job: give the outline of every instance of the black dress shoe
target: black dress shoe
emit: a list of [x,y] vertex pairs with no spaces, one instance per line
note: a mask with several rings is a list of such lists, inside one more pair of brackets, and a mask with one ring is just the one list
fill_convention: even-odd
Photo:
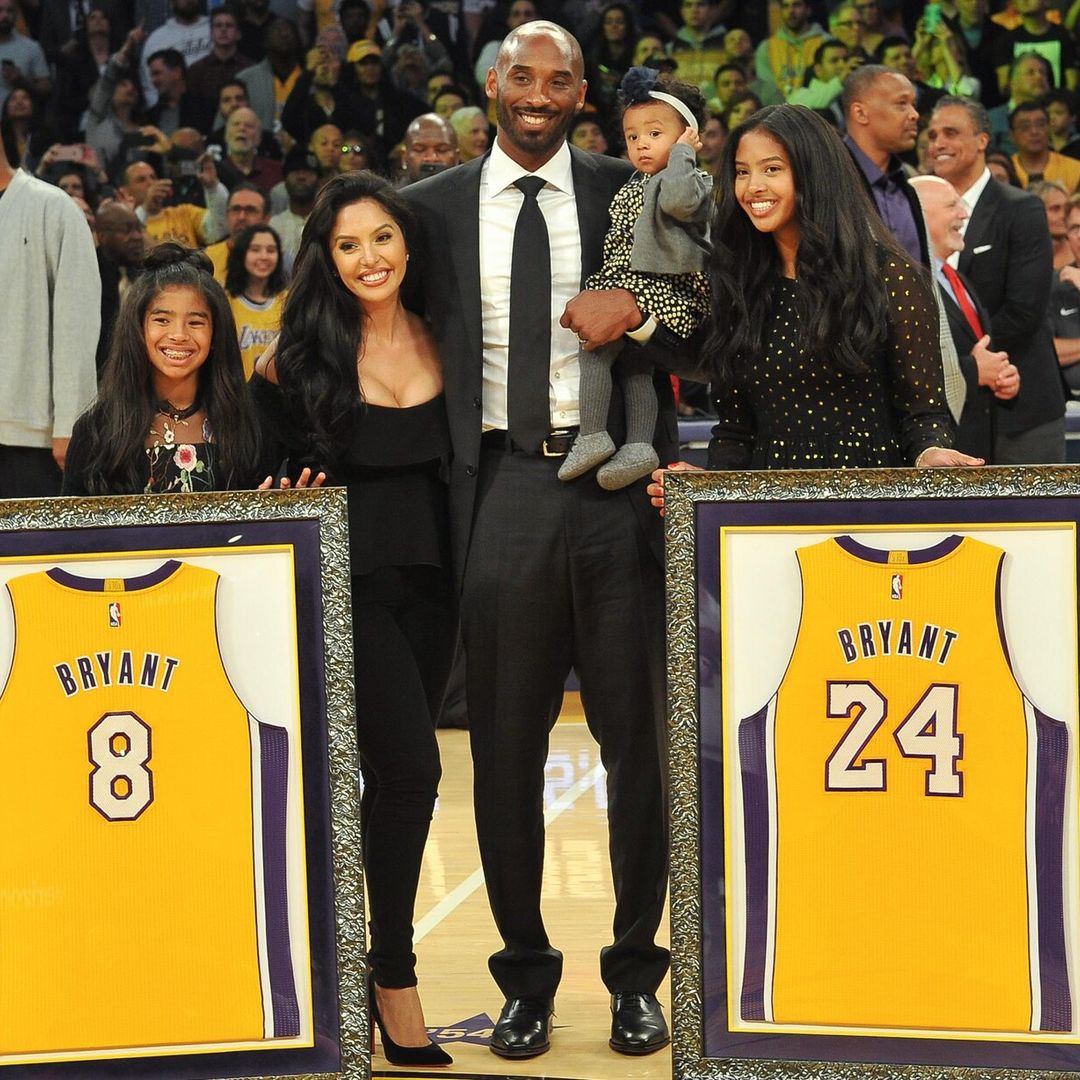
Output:
[[670,1042],[669,1030],[655,994],[633,993],[615,993],[611,1000],[612,1024],[609,1044],[612,1049],[623,1054],[642,1055],[657,1051]]
[[552,1027],[553,1003],[550,999],[513,998],[507,1000],[495,1025],[489,1045],[492,1052],[505,1058],[528,1058],[540,1055],[550,1049],[549,1035]]

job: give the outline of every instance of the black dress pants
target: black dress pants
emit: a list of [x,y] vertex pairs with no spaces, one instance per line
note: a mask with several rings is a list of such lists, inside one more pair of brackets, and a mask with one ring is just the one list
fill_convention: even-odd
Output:
[[431,566],[385,567],[352,579],[355,683],[358,745],[364,788],[361,804],[361,824],[370,929],[369,960],[377,984],[396,989],[416,985],[415,956],[412,949],[413,916],[421,863],[441,774],[435,724],[452,656],[456,627],[452,589],[447,571]]
[[610,992],[654,992],[667,970],[669,955],[654,940],[663,910],[667,877],[667,837],[663,775],[664,657],[663,575],[626,492],[604,492],[590,474],[567,484],[556,479],[560,459],[486,448],[482,453],[476,514],[466,563],[461,604],[477,830],[489,901],[505,946],[488,963],[505,997],[553,997],[561,975],[562,955],[548,940],[540,909],[544,848],[543,789],[549,734],[559,712],[566,677],[572,665],[579,674],[584,711],[607,773],[609,844],[616,903],[612,943],[601,950],[601,975]]

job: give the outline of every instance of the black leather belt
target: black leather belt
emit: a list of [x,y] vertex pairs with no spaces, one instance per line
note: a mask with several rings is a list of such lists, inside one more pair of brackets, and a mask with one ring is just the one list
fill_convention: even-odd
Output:
[[482,448],[509,451],[515,450],[527,453],[533,453],[548,457],[563,457],[567,455],[578,433],[578,427],[553,430],[549,433],[537,449],[530,449],[520,446],[511,439],[508,431],[501,429],[492,429],[482,433],[481,444]]

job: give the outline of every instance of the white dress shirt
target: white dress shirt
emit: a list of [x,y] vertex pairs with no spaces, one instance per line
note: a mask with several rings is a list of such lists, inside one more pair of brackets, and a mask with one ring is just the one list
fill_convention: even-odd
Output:
[[[988,182],[992,179],[992,175],[986,166],[979,177],[966,191],[960,194],[961,199],[970,214],[960,226],[961,235],[965,235],[972,213]],[[959,252],[952,252],[947,261],[954,269],[958,267]]]
[[579,422],[579,385],[578,340],[573,332],[558,325],[566,303],[582,289],[581,244],[569,149],[566,143],[534,174],[519,166],[495,143],[482,169],[480,185],[479,241],[483,346],[483,429],[508,429],[507,391],[510,290],[513,238],[517,217],[525,197],[513,184],[523,176],[538,175],[546,181],[537,198],[548,229],[551,260],[551,349],[549,387],[550,415],[553,429],[576,426]]

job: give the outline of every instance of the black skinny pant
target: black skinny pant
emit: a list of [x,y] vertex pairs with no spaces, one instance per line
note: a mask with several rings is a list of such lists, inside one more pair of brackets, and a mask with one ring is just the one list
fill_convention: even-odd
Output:
[[368,887],[369,961],[377,984],[391,989],[416,985],[415,956],[412,950],[413,914],[422,858],[442,770],[434,728],[451,661],[456,623],[452,589],[447,571],[431,566],[385,567],[352,579],[355,683],[358,743],[364,787],[361,808],[363,855]]

